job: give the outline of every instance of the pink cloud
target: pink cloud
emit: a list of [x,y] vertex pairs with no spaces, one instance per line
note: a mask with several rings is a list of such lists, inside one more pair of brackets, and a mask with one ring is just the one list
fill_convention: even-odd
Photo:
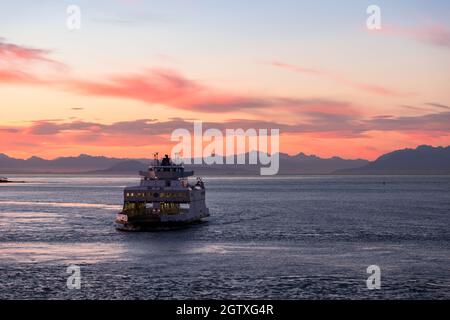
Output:
[[172,108],[202,112],[226,113],[239,111],[253,113],[257,110],[260,112],[269,111],[276,107],[278,113],[282,112],[295,113],[319,108],[328,110],[335,113],[344,113],[349,110],[343,102],[321,99],[306,99],[282,97],[247,95],[216,89],[186,77],[178,72],[166,69],[148,69],[143,72],[103,77],[100,81],[73,80],[66,82],[66,88],[83,94],[121,98],[142,101],[149,104],[161,104]]
[[450,48],[450,29],[443,25],[435,24],[433,25],[424,26],[416,27],[406,27],[392,26],[392,25],[383,27],[381,30],[376,32],[377,33],[385,34],[387,35],[404,37],[416,40],[425,43],[443,47]]
[[19,70],[2,70],[0,67],[0,83],[38,83],[40,82],[35,76],[25,72],[23,72]]
[[[95,81],[83,79],[74,79],[67,75],[69,69],[62,63],[49,58],[50,50],[30,48],[9,43],[0,38],[0,82],[7,83],[18,83],[51,86],[87,95],[112,97],[142,101],[149,104],[160,104],[172,108],[202,112],[226,113],[239,111],[254,113],[257,109],[261,116],[265,112],[277,107],[277,112],[297,113],[301,110],[306,111],[312,108],[317,108],[330,110],[335,109],[339,111],[327,111],[333,113],[346,113],[349,108],[342,108],[342,103],[338,101],[331,101],[320,99],[305,99],[249,94],[243,94],[217,89],[189,78],[173,70],[157,68],[149,69],[139,72],[97,77]],[[342,77],[326,71],[301,67],[274,61],[273,66],[294,71],[298,73],[305,73],[329,78],[339,82],[347,84],[360,89],[383,95],[397,95],[393,91],[383,87],[370,84],[352,82]]]
[[286,63],[278,61],[274,61],[269,63],[270,64],[276,67],[277,67],[295,72],[300,73],[308,74],[323,75],[328,75],[328,73],[322,70],[309,68],[304,67],[296,65]]
[[130,99],[141,101],[151,104],[160,104],[179,109],[187,109],[196,111],[217,112],[229,112],[247,108],[262,107],[266,103],[263,99],[248,97],[241,95],[217,90],[187,78],[175,71],[166,69],[148,69],[141,73],[131,73],[127,74],[110,76],[98,81],[72,80],[67,83],[67,88],[84,94],[93,95],[115,97]]
[[341,85],[345,85],[356,89],[365,91],[373,94],[385,96],[390,96],[394,97],[399,96],[405,96],[405,94],[383,86],[375,84],[360,82],[358,82],[348,79],[342,75],[337,74],[329,71],[318,69],[309,68],[297,65],[290,64],[277,61],[273,61],[268,64],[281,69],[290,71],[301,74],[306,74],[310,75],[317,76],[330,80],[337,83]]
[[10,60],[14,59],[25,60],[32,60],[51,61],[46,56],[50,52],[46,50],[30,48],[9,43],[5,42],[4,39],[0,38],[0,58],[3,60]]
[[[41,49],[36,49],[5,42],[3,38],[0,38],[0,82],[7,83],[21,83],[30,84],[49,83],[49,75],[51,75],[66,70],[65,65],[48,57],[50,51]],[[45,72],[45,77],[39,76]]]
[[[273,108],[277,108],[277,113],[284,112],[289,114],[316,109],[327,110],[332,113],[344,113],[349,110],[342,102],[320,99],[304,99],[288,97],[277,97],[254,94],[243,94],[217,89],[189,78],[177,71],[159,68],[148,69],[138,72],[128,72],[121,74],[95,77],[95,80],[77,79],[71,78],[68,74],[69,68],[62,63],[49,58],[50,50],[31,48],[5,42],[0,37],[0,82],[5,83],[43,85],[87,95],[111,97],[135,100],[151,104],[160,104],[171,108],[201,112],[229,113],[239,111],[255,114],[257,110],[263,117],[265,112],[270,112]],[[312,70],[301,70],[307,72],[319,72]]]

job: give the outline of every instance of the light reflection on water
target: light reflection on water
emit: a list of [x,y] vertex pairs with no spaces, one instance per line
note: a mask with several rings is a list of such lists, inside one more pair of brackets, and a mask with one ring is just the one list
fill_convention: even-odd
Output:
[[55,225],[58,221],[63,219],[63,217],[57,213],[35,212],[0,212],[0,227],[3,228],[14,229],[18,231],[26,228],[33,229],[40,224],[42,226],[47,225]]
[[124,261],[127,256],[123,255],[124,250],[122,246],[117,244],[97,243],[44,243],[30,242],[10,243],[0,243],[0,263],[46,263],[50,262],[55,263],[75,264],[78,263],[91,264],[114,260],[119,261]]
[[0,201],[0,206],[2,205],[33,206],[46,206],[66,208],[96,208],[110,210],[120,210],[122,206],[118,205],[99,204],[85,203],[81,203],[59,202],[42,202],[38,201],[34,202],[26,201]]
[[287,251],[292,252],[298,250],[298,248],[289,246],[263,246],[251,244],[244,245],[224,244],[204,244],[197,247],[192,248],[188,251],[191,253],[210,254],[218,254],[241,253],[250,253],[254,254],[258,252],[263,253],[269,253],[269,255],[271,251]]

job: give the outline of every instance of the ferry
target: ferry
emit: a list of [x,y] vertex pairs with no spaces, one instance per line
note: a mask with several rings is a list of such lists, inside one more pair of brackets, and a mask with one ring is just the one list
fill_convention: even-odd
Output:
[[188,177],[193,176],[194,171],[186,171],[183,164],[175,164],[167,155],[161,160],[158,159],[158,154],[156,152],[153,164],[149,166],[148,171],[140,171],[141,180],[139,186],[127,187],[124,190],[124,202],[122,211],[117,214],[115,222],[117,230],[124,231],[146,231],[167,230],[183,228],[193,224],[203,222],[205,218],[210,216],[209,210],[206,205],[205,186],[201,178],[197,178],[196,184],[189,183]]

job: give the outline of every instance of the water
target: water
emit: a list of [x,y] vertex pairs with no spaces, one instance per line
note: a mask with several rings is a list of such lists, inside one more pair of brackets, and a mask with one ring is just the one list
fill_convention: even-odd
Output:
[[[30,182],[26,184],[0,184],[0,299],[166,299],[176,298],[283,299],[347,299],[351,298],[374,299],[450,299],[450,177],[424,176],[384,177],[333,177],[329,176],[272,178],[206,178],[207,199],[212,215],[209,222],[179,231],[149,233],[121,233],[114,229],[113,221],[121,206],[123,186],[137,184],[137,177],[87,177],[35,175],[10,177]],[[66,284],[67,278],[66,267],[72,264],[81,266],[81,290],[68,290]],[[381,267],[381,290],[367,290],[367,267],[374,264]]]

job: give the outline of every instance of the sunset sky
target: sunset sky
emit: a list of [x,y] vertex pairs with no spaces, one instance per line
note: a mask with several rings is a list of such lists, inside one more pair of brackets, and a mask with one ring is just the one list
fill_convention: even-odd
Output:
[[[450,142],[450,1],[374,1],[348,0],[344,1],[190,0],[144,1],[137,0],[81,1],[20,0],[0,2],[0,153],[21,158],[36,156],[47,158],[85,154],[124,157],[150,157],[153,152],[168,152],[174,143],[170,142],[170,133],[177,128],[192,129],[192,120],[203,120],[206,127],[227,128],[279,128],[281,133],[281,151],[292,155],[301,152],[325,157],[334,156],[372,159],[392,150],[424,144],[448,146]],[[367,8],[371,3],[381,7],[382,30],[372,32],[366,28]],[[81,30],[69,30],[66,25],[67,5],[78,5],[81,10]]]

